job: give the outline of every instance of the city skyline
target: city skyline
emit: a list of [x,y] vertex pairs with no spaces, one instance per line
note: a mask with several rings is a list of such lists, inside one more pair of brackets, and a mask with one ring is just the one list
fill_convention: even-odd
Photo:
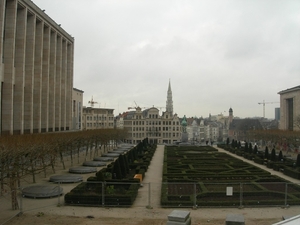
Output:
[[[125,111],[136,104],[141,107],[166,107],[167,86],[170,79],[172,87],[174,112],[180,117],[187,116],[207,117],[210,113],[214,115],[221,113],[227,114],[230,107],[234,109],[234,115],[244,118],[249,117],[263,117],[263,102],[280,102],[278,92],[300,84],[300,44],[298,40],[300,21],[298,13],[300,9],[300,1],[239,1],[235,0],[215,1],[154,1],[148,2],[126,1],[92,1],[87,4],[79,0],[52,1],[34,0],[33,2],[75,38],[74,87],[84,91],[84,100],[83,105],[87,106],[92,97],[97,103],[94,107],[113,108],[116,115]],[[265,104],[265,118],[275,118],[275,108],[279,107],[279,103]]]

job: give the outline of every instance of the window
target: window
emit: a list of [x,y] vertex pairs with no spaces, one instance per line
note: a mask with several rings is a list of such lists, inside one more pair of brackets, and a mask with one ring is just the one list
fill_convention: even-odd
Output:
[[293,116],[294,118],[293,105],[294,105],[293,102],[293,98],[290,98],[286,100],[287,108],[287,116],[286,114],[287,122],[287,126],[288,130],[291,130],[292,132],[294,125]]

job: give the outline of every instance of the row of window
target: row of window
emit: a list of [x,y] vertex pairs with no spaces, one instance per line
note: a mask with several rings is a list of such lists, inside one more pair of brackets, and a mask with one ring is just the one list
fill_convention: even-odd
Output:
[[[173,126],[177,125],[178,126],[179,126],[179,122],[177,121],[175,122],[174,120],[173,123],[172,122],[173,121],[162,121],[162,124],[161,121],[133,121],[133,125],[146,125],[144,124],[149,125],[171,125],[173,124]],[[128,124],[130,124],[129,122]]]
[[[86,116],[86,120],[87,120],[102,121],[100,120],[106,121],[107,119],[107,117],[105,116],[98,115],[96,116]],[[113,121],[114,119],[114,117],[108,117],[109,122],[110,121]]]
[[[168,138],[175,137],[173,138],[178,137],[176,138],[180,137],[180,134],[178,133],[161,133],[163,134],[159,133],[148,133],[147,136],[152,137],[160,137],[162,136],[164,138]],[[132,133],[132,136],[136,138],[140,138],[145,136],[145,134],[143,133]]]
[[[107,127],[107,123],[87,123],[86,122],[86,127],[90,127],[90,128],[95,127],[93,128],[99,127],[100,128]],[[114,123],[108,123],[108,127],[113,127],[114,125]],[[84,126],[85,128],[84,124],[85,126],[85,123],[83,123],[83,128]]]
[[[146,131],[152,131],[150,130],[154,131],[152,130],[157,131],[162,131],[160,130],[167,131],[172,131],[170,130],[176,131],[174,130],[179,131],[179,127],[176,127],[176,130],[174,126],[172,130],[172,127],[161,127],[163,128],[159,127],[146,127]],[[144,131],[144,127],[133,127],[133,131]]]

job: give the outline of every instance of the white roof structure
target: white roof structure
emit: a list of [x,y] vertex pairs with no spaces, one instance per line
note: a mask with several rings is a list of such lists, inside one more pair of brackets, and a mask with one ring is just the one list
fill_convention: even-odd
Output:
[[300,223],[300,215],[299,215],[292,217],[283,221],[273,224],[271,225],[299,225]]

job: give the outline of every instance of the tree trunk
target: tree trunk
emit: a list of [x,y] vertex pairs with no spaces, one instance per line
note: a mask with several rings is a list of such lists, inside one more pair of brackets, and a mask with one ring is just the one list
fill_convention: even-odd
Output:
[[54,174],[55,172],[55,156],[54,158],[51,154],[50,158],[51,162],[51,167]]
[[90,147],[90,161],[92,159],[93,145],[91,142]]
[[71,162],[71,166],[73,166],[73,156],[72,152],[73,154],[72,148],[71,146],[70,150],[70,154]]
[[78,145],[77,152],[78,155],[77,160],[78,158],[77,162],[79,165],[80,160],[80,147]]
[[33,183],[36,183],[35,174],[35,167],[33,162],[31,158],[30,160],[31,168],[31,172],[33,180]]
[[44,157],[41,158],[41,159],[43,166],[44,177],[46,178],[47,174],[46,176],[46,167]]
[[62,151],[59,152],[60,156],[60,159],[63,166],[63,169],[67,169],[65,167],[65,165],[63,157]]
[[87,161],[88,152],[89,146],[87,143],[86,148],[85,161]]
[[14,171],[11,175],[10,180],[11,196],[12,209],[15,210],[19,209],[19,207],[17,199],[17,182],[15,181],[17,181]]

